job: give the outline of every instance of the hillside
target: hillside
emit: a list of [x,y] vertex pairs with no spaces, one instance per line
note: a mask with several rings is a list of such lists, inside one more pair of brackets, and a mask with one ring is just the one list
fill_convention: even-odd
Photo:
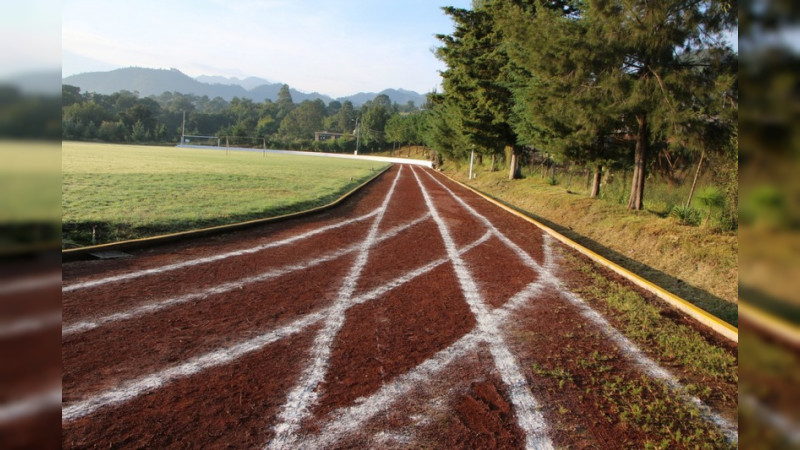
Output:
[[[176,69],[155,69],[130,67],[103,72],[93,72],[73,75],[63,78],[62,83],[80,87],[82,91],[108,95],[122,90],[135,91],[142,97],[161,94],[166,91],[202,96],[206,94],[209,98],[220,97],[228,101],[236,97],[250,99],[257,102],[261,102],[267,99],[275,101],[283,83],[272,83],[267,80],[251,77],[243,79],[214,76],[201,76],[196,79],[189,76]],[[403,105],[412,100],[418,107],[425,103],[425,96],[416,92],[400,89],[387,89],[377,93],[361,93],[335,99],[341,101],[350,101],[357,107],[381,94],[387,95],[393,102]],[[295,104],[303,101],[320,99],[327,104],[334,100],[332,97],[316,92],[308,93],[289,88]]]

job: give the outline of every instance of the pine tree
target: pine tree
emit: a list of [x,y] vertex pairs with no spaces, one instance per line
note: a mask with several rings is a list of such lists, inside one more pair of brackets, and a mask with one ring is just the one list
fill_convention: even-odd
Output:
[[603,165],[617,158],[624,149],[616,135],[621,126],[619,120],[620,112],[609,99],[609,94],[598,87],[596,74],[601,72],[608,56],[604,50],[591,44],[586,25],[580,18],[580,9],[576,2],[550,2],[543,4],[523,1],[505,0],[498,21],[505,30],[505,45],[510,59],[515,112],[513,126],[522,143],[546,149],[548,153],[560,155],[560,159],[566,159],[592,165],[594,173],[591,197],[598,196]]
[[276,118],[279,122],[283,120],[295,107],[290,91],[289,85],[283,84],[279,92],[276,102],[278,109],[278,113]]
[[457,115],[461,131],[472,147],[495,154],[507,147],[511,148],[509,179],[519,178],[519,164],[521,149],[517,141],[517,136],[509,123],[512,112],[512,94],[508,87],[508,57],[502,45],[502,34],[495,24],[495,4],[490,1],[476,1],[472,10],[449,7],[442,8],[455,22],[455,30],[452,35],[437,35],[443,46],[437,49],[437,56],[449,67],[442,74],[444,91],[443,96],[444,105],[438,112]]
[[723,47],[719,34],[735,21],[730,2],[706,0],[666,0],[655,2],[643,0],[588,0],[580,19],[585,22],[592,50],[603,53],[609,58],[603,65],[603,70],[596,74],[597,85],[611,95],[612,102],[624,112],[624,117],[628,119],[635,144],[633,177],[628,205],[628,209],[642,209],[647,166],[651,143],[674,141],[684,136],[686,130],[692,128],[692,123],[701,123],[708,120],[703,94],[713,85],[713,77],[699,76],[695,63],[685,58],[688,53],[704,50],[714,51]]

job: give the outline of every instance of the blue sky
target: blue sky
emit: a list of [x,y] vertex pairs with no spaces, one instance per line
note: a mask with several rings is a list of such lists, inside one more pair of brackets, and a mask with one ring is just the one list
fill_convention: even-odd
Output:
[[64,0],[61,4],[62,64],[64,76],[82,72],[132,66],[156,68],[176,68],[189,75],[254,76],[285,83],[302,91],[316,91],[336,97],[364,91],[379,91],[386,88],[402,88],[424,93],[440,86],[438,71],[444,68],[431,52],[438,42],[433,35],[452,32],[452,22],[439,8],[446,5],[469,8],[471,0],[126,0]]

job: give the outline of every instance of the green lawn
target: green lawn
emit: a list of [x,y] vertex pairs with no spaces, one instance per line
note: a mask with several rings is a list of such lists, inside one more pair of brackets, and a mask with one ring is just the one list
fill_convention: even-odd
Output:
[[65,247],[91,244],[91,229],[96,229],[96,244],[273,216],[307,209],[328,203],[364,181],[387,165],[379,162],[297,156],[214,150],[179,149],[171,147],[160,147],[64,142],[62,148],[62,230]]

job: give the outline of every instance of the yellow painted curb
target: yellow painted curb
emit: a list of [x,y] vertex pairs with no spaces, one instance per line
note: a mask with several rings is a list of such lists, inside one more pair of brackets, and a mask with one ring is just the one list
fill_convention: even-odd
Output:
[[296,218],[322,211],[334,207],[380,176],[391,168],[391,164],[331,203],[313,208],[308,210],[271,217],[224,225],[173,233],[169,234],[109,243],[62,250],[62,260],[73,260],[91,253],[107,251],[117,251],[176,241],[178,240],[215,234],[219,234],[244,228]]
[[800,327],[739,299],[738,305],[739,315],[758,326],[781,339],[795,346],[800,346]]
[[738,343],[738,329],[730,324],[675,295],[617,264],[590,250],[534,219],[518,211],[503,204],[483,193],[442,173],[446,177],[452,181],[464,187],[497,206],[533,224],[564,244],[588,257],[597,263],[609,269],[663,300],[729,340]]

